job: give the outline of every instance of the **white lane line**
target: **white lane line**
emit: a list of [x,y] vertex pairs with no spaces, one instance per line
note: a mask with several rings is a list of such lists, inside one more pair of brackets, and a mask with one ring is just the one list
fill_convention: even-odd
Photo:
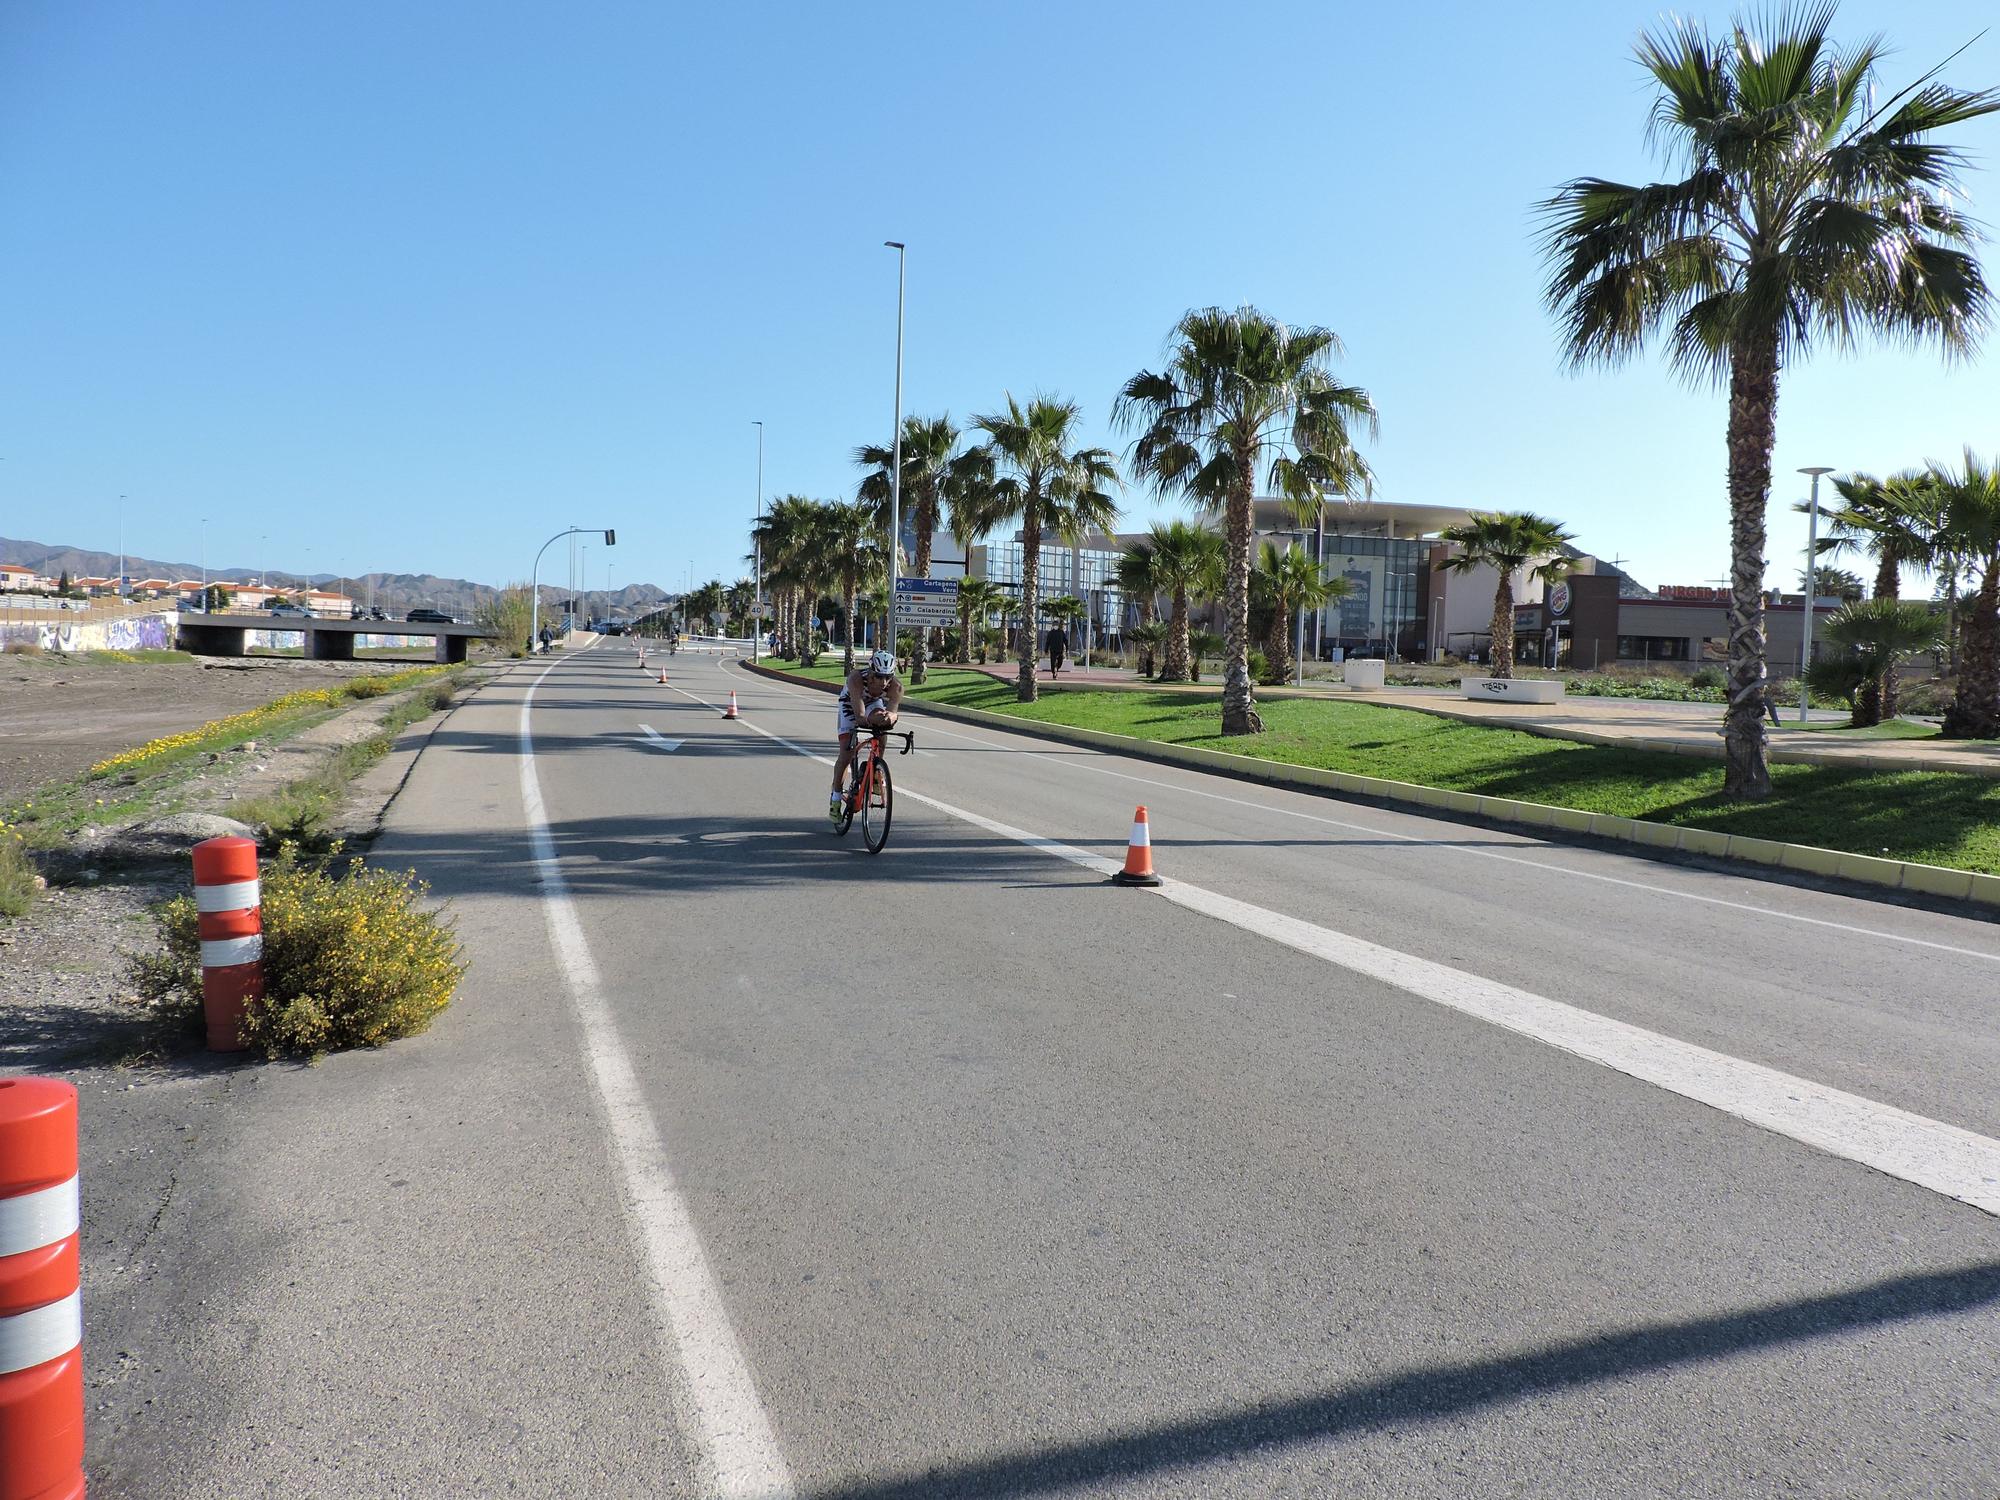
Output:
[[584,1049],[605,1115],[625,1187],[626,1207],[641,1246],[652,1302],[672,1345],[661,1353],[669,1374],[687,1392],[699,1425],[698,1442],[714,1481],[708,1492],[735,1500],[779,1500],[796,1492],[691,1215],[677,1188],[660,1134],[618,1031],[556,853],[539,787],[532,742],[531,711],[535,690],[557,664],[550,664],[530,685],[521,703],[518,734],[522,800],[549,933],[584,1036]]
[[[1653,884],[1419,835],[1350,822],[1219,793],[1192,786],[1114,770],[1092,762],[1111,758],[1110,753],[1079,745],[1082,755],[1026,750],[964,732],[936,727],[939,721],[927,720],[929,732],[1039,759],[1066,770],[1085,771],[1159,789],[1185,793],[1278,816],[1294,818],[1365,835],[1436,848],[1461,855],[1487,859],[1614,886],[1870,938],[1909,945],[2000,964],[2000,953],[1970,948]],[[772,684],[790,696],[818,696]],[[1396,816],[1421,817],[1420,813],[1397,813]]]
[[[1169,878],[1151,894],[1415,996],[1557,1048],[1826,1152],[2000,1216],[2000,1142],[1973,1132],[1619,1021]],[[979,828],[1108,877],[1119,862],[905,789],[898,794]],[[745,719],[748,727],[810,759],[831,762]]]
[[677,739],[669,739],[662,736],[651,726],[641,722],[638,726],[650,744],[668,752],[676,751],[685,741]]

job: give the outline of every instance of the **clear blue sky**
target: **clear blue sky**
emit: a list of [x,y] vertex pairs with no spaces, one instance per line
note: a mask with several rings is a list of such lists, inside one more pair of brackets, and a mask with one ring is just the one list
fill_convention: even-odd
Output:
[[[206,0],[140,6],[4,0],[0,39],[0,534],[111,548],[121,492],[132,553],[194,560],[197,516],[208,516],[210,564],[522,578],[539,538],[567,522],[618,527],[612,584],[738,573],[755,492],[755,418],[767,422],[766,492],[848,493],[853,445],[887,439],[892,397],[895,237],[910,242],[906,409],[963,415],[1037,388],[1076,396],[1106,443],[1111,397],[1190,305],[1250,301],[1292,321],[1329,324],[1348,342],[1343,374],[1373,391],[1384,422],[1371,453],[1384,499],[1535,507],[1652,584],[1719,578],[1726,561],[1721,398],[1681,388],[1655,359],[1610,374],[1565,375],[1539,295],[1531,207],[1567,175],[1654,176],[1633,41],[1661,7],[1575,0],[1532,6],[1125,3],[803,6]],[[1790,372],[1781,399],[1777,464],[1887,469],[2000,442],[2000,344],[1970,367],[1876,347]],[[1848,0],[1840,34],[1889,33],[1895,82],[1945,56],[1994,19],[1983,0]],[[2000,125],[1989,119],[1955,137],[1976,153],[1975,212],[2000,201]],[[1961,85],[2000,83],[2000,33],[1981,40],[1947,75]],[[1774,558],[1803,546],[1787,479],[1774,495]],[[1135,524],[1159,509],[1135,489],[1126,511]]]

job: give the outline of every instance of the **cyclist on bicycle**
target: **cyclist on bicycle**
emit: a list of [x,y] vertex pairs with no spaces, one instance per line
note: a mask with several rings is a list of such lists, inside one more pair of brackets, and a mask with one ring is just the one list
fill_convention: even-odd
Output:
[[[857,728],[888,728],[894,725],[903,695],[903,686],[896,675],[896,659],[889,650],[877,650],[865,664],[850,674],[841,690],[837,702],[838,748],[830,796],[829,817],[838,824],[844,800],[844,783],[854,756],[854,738]],[[862,705],[858,714],[854,706]]]

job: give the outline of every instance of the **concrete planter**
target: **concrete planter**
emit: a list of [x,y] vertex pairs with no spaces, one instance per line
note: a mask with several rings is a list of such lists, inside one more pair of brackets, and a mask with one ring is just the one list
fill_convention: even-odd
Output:
[[1346,661],[1343,665],[1343,681],[1347,688],[1361,690],[1381,690],[1385,685],[1385,663],[1380,659],[1355,659]]
[[1548,679],[1502,679],[1486,677],[1469,677],[1461,680],[1462,695],[1469,699],[1545,704],[1561,702],[1566,695],[1563,681]]

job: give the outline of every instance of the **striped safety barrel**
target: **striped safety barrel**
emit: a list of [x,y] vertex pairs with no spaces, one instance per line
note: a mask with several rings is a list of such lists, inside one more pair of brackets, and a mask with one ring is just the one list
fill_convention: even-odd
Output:
[[263,996],[261,901],[256,843],[243,837],[219,837],[196,844],[193,854],[207,1046],[216,1051],[242,1050],[241,1024],[247,1003]]
[[77,1093],[60,1079],[0,1077],[0,1500],[82,1500],[84,1433],[79,1246],[80,1204],[77,1169]]

